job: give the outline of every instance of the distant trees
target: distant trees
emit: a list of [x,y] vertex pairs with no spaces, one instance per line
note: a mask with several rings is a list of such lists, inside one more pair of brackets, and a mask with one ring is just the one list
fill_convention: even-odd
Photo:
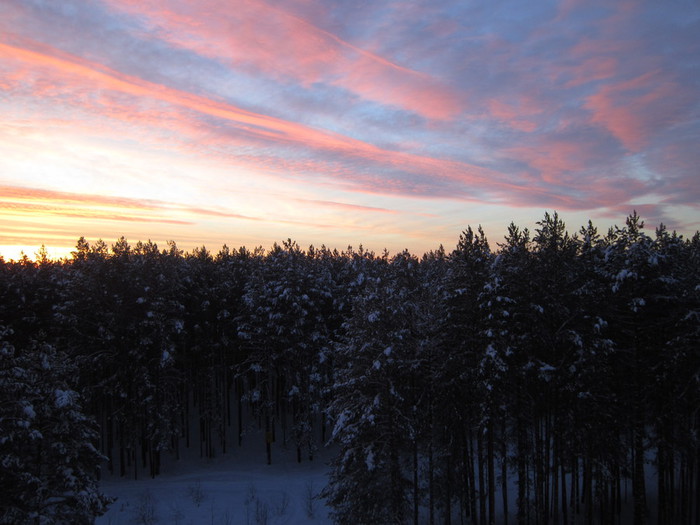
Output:
[[159,475],[163,454],[180,455],[184,446],[210,458],[228,452],[255,429],[262,461],[272,462],[273,441],[292,447],[299,461],[312,460],[317,447],[331,440],[338,449],[324,494],[338,523],[617,524],[632,516],[635,523],[698,523],[700,404],[700,233],[687,240],[661,226],[649,237],[636,213],[602,236],[590,222],[571,236],[557,214],[546,214],[532,233],[511,223],[505,240],[493,251],[482,230],[465,229],[452,253],[441,248],[418,259],[406,251],[391,257],[362,250],[303,249],[290,239],[268,251],[224,248],[214,255],[203,246],[185,254],[172,242],[163,250],[150,241],[132,246],[122,237],[112,245],[79,239],[71,259],[6,262],[0,258],[0,323],[3,327],[0,360],[0,448],[3,457],[1,521],[88,521],[103,511],[107,502],[95,487],[98,464],[126,476]]

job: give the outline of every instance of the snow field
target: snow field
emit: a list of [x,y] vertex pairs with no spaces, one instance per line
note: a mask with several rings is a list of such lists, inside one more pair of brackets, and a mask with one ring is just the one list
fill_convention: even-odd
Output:
[[292,448],[285,450],[280,446],[273,447],[273,465],[266,464],[263,438],[254,441],[248,438],[249,445],[213,460],[191,458],[163,464],[163,474],[153,479],[147,478],[138,480],[108,476],[101,483],[101,489],[106,495],[117,498],[106,514],[97,519],[97,525],[156,524],[191,525],[281,525],[310,524],[325,525],[331,523],[325,503],[317,496],[327,483],[329,451],[321,450],[318,459],[296,463],[296,451]]

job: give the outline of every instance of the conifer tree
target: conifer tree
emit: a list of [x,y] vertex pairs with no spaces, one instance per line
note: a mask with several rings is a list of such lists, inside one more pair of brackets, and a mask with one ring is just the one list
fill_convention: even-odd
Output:
[[336,353],[336,374],[331,412],[335,422],[333,437],[340,447],[339,455],[333,463],[329,484],[324,493],[333,508],[334,519],[342,523],[403,523],[410,513],[409,493],[411,484],[408,453],[411,449],[411,437],[417,431],[411,427],[413,409],[412,372],[419,343],[416,325],[417,260],[405,252],[396,256],[385,269],[385,279],[374,278],[353,304],[352,314],[344,326],[345,335]]
[[3,462],[0,472],[0,490],[2,497],[0,508],[0,523],[66,523],[87,524],[106,511],[109,501],[98,489],[97,478],[101,457],[94,446],[97,436],[94,422],[83,414],[80,396],[72,383],[75,371],[65,354],[60,353],[47,343],[33,342],[28,347],[16,348],[4,339],[11,333],[3,327],[0,334],[0,453]]

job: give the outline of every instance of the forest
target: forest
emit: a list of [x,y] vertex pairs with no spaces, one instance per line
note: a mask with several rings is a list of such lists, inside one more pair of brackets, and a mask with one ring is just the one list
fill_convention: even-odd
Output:
[[292,240],[264,249],[181,250],[171,241],[163,249],[150,241],[131,244],[123,237],[111,245],[79,239],[71,258],[51,260],[40,250],[36,260],[0,261],[0,523],[92,523],[111,503],[99,487],[100,472],[136,478],[161,475],[165,460],[195,449],[204,459],[224,455],[248,439],[260,439],[260,462],[274,463],[273,441],[295,448],[298,461],[310,461],[322,446],[336,447],[323,494],[335,522],[342,524],[624,524],[700,524],[700,232],[687,239],[659,225],[650,236],[636,211],[620,226],[602,233],[590,222],[571,235],[557,213],[545,213],[532,233],[511,223],[504,241],[491,247],[481,228],[466,228],[450,252],[441,247],[418,258],[407,251],[393,255],[357,249],[302,248]]

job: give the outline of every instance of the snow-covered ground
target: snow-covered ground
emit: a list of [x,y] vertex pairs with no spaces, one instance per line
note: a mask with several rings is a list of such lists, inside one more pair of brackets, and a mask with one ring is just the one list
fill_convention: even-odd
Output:
[[[281,444],[272,444],[272,465],[266,465],[264,436],[246,435],[244,448],[234,447],[230,453],[211,460],[198,458],[199,447],[185,451],[190,457],[176,461],[164,458],[161,475],[152,480],[145,471],[140,471],[138,481],[132,477],[104,476],[100,487],[106,495],[117,498],[105,515],[97,519],[97,525],[167,524],[178,525],[291,525],[299,524],[326,525],[333,523],[328,516],[329,510],[317,495],[326,485],[330,468],[328,464],[336,450],[320,449],[312,462],[305,458],[302,463],[297,463],[295,447],[284,448]],[[632,523],[632,505],[631,484],[623,484],[623,509],[620,523]],[[510,519],[514,519],[517,488],[515,476],[509,478]],[[648,469],[649,506],[655,509],[655,500],[652,488],[656,486],[656,476]],[[497,489],[497,521],[502,520],[501,495]],[[575,523],[584,523],[583,510],[575,519]],[[422,520],[427,522],[427,508],[421,510]],[[567,486],[571,486],[571,480],[567,476]]]
[[146,478],[137,480],[106,476],[100,484],[105,495],[117,498],[106,514],[97,520],[97,525],[138,524],[208,525],[309,524],[327,525],[331,523],[324,502],[316,496],[326,485],[330,452],[322,449],[314,460],[297,463],[295,449],[285,450],[280,446],[273,447],[273,464],[267,466],[263,440],[253,443],[247,445],[215,460],[192,458],[175,462],[167,462],[163,467],[163,474],[154,479]]

